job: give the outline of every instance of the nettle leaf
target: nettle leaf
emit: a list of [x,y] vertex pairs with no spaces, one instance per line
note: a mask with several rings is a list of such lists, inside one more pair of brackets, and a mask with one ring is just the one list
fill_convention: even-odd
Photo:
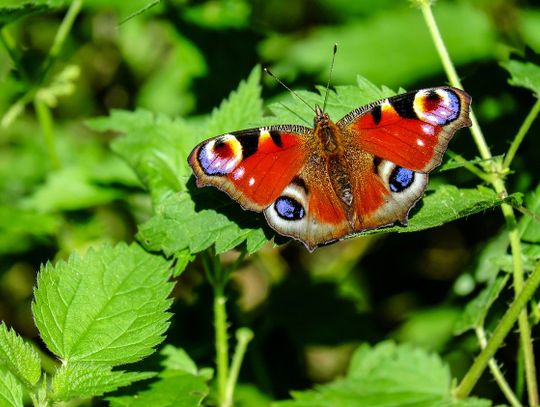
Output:
[[137,245],[128,245],[121,243],[114,247],[105,245],[96,250],[90,250],[83,258],[74,253],[67,261],[61,261],[54,265],[47,263],[40,271],[32,308],[37,326],[44,341],[50,350],[66,362],[90,362],[113,366],[137,361],[153,352],[155,347],[163,340],[163,335],[169,325],[170,314],[166,312],[172,302],[168,297],[174,285],[168,281],[171,273],[168,262],[159,256],[149,254]]
[[41,213],[28,209],[24,209],[9,205],[0,205],[0,254],[7,253],[13,254],[27,250],[36,242],[46,242],[57,233],[62,223],[60,216],[56,214],[45,213]]
[[519,201],[519,196],[513,195],[505,199],[500,199],[493,190],[484,187],[480,187],[476,189],[460,189],[451,185],[442,185],[437,187],[434,191],[428,191],[425,196],[413,209],[409,215],[409,220],[406,227],[398,225],[387,228],[383,228],[360,233],[359,235],[392,232],[412,232],[426,229],[442,225],[460,218],[464,217],[496,207],[505,202],[514,200]]
[[522,62],[514,60],[502,63],[501,66],[507,70],[512,75],[508,82],[514,86],[527,88],[535,94],[537,98],[540,97],[540,66],[529,62]]
[[29,209],[33,209],[42,212],[50,212],[66,210],[75,210],[84,209],[93,206],[105,204],[123,197],[123,194],[117,189],[111,187],[101,186],[93,182],[89,173],[82,168],[74,167],[66,167],[61,170],[51,173],[44,184],[38,187],[32,195],[23,202],[24,206]]
[[162,251],[168,256],[182,250],[188,249],[192,253],[198,253],[213,245],[218,254],[232,249],[245,241],[247,251],[251,253],[256,251],[265,243],[272,234],[267,228],[265,233],[263,215],[253,212],[245,211],[235,202],[219,191],[212,188],[198,189],[194,183],[190,184],[191,193],[183,192],[176,194],[170,194],[159,203],[155,210],[156,214],[148,221],[139,227],[137,238],[150,251]]
[[24,342],[22,338],[13,330],[9,330],[3,322],[0,325],[0,367],[6,368],[26,386],[31,387],[37,383],[41,376],[41,364],[39,356],[36,350],[29,344]]
[[499,296],[506,285],[508,279],[508,275],[496,278],[482,290],[478,296],[468,303],[465,309],[456,323],[454,327],[454,334],[459,335],[470,329],[478,328],[483,326],[487,314],[491,306]]
[[116,407],[127,406],[132,407],[152,405],[158,407],[169,407],[183,406],[187,407],[200,406],[203,400],[207,397],[209,390],[207,383],[212,377],[212,373],[205,369],[198,369],[195,363],[184,350],[167,344],[160,353],[165,358],[162,362],[164,369],[160,376],[159,380],[151,384],[149,389],[141,392],[134,396],[125,396],[109,398],[112,407]]
[[372,407],[381,406],[473,406],[491,406],[490,401],[473,399],[458,401],[453,399],[451,393],[451,377],[449,369],[436,354],[430,354],[423,350],[414,348],[409,345],[399,345],[389,342],[383,342],[374,347],[367,345],[360,346],[353,355],[347,376],[328,384],[318,386],[313,390],[292,393],[294,400],[275,403],[279,407],[298,407],[302,406],[319,407],[328,407],[335,406],[348,407],[368,405]]
[[89,363],[79,363],[75,362],[64,365],[57,370],[52,378],[50,398],[56,401],[67,401],[77,398],[85,398],[102,395],[128,385],[136,381],[145,380],[156,376],[156,373],[150,372],[135,372],[111,371],[111,367]]
[[87,121],[87,125],[97,131],[105,131],[110,130],[126,134],[113,141],[112,148],[119,155],[132,167],[143,184],[150,190],[156,202],[163,193],[169,191],[178,191],[184,189],[184,185],[191,174],[191,171],[187,163],[187,156],[195,144],[194,129],[185,120],[179,119],[173,120],[164,115],[156,115],[149,111],[139,110],[132,112],[115,110],[107,117],[98,118]]
[[10,372],[0,369],[0,405],[8,407],[23,407],[23,389],[21,385],[17,380]]

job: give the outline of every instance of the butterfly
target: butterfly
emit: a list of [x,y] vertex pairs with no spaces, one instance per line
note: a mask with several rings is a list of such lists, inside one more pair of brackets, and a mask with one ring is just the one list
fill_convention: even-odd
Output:
[[188,159],[199,187],[214,186],[225,192],[245,209],[263,213],[270,227],[280,234],[299,240],[312,252],[318,246],[339,240],[355,233],[392,225],[397,222],[407,225],[409,211],[423,196],[430,172],[440,164],[449,141],[457,130],[471,125],[469,114],[471,97],[463,91],[452,87],[443,86],[414,91],[379,100],[351,111],[337,122],[333,122],[325,111],[316,105],[313,128],[297,125],[274,125],[231,132],[203,141],[194,148]]

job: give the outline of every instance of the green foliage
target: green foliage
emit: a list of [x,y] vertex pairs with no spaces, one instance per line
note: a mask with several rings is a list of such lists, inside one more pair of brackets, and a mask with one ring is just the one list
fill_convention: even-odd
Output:
[[407,345],[396,345],[390,342],[383,342],[372,348],[367,345],[361,346],[352,357],[347,376],[327,385],[317,386],[315,390],[311,390],[300,392],[293,392],[294,401],[283,401],[275,404],[280,407],[298,407],[303,406],[324,407],[337,405],[346,407],[363,405],[376,406],[407,406],[411,405],[420,406],[492,406],[488,400],[464,400],[458,401],[452,400],[451,391],[451,378],[449,370],[438,356],[426,352]]
[[[537,293],[540,253],[540,193],[537,137],[540,87],[538,59],[540,16],[539,5],[467,0],[430,2],[443,38],[439,39],[419,1],[300,0],[295,2],[232,0],[172,1],[122,0],[5,0],[0,3],[0,400],[4,406],[100,404],[108,402],[113,406],[400,406],[447,406],[536,405],[533,342],[540,320]],[[246,128],[288,123],[312,126],[314,106],[324,104],[332,45],[339,45],[325,110],[335,122],[359,106],[412,89],[458,83],[445,77],[439,56],[441,44],[433,39],[443,41],[459,74],[483,129],[460,130],[450,145],[449,159],[432,174],[426,194],[409,213],[409,223],[367,231],[311,253],[272,232],[260,214],[245,210],[216,188],[197,188],[187,159],[194,146],[210,137]],[[266,64],[307,103],[300,101],[264,74],[259,64]],[[518,321],[514,290],[523,286],[526,317]],[[490,377],[477,381],[494,356]],[[506,375],[517,378],[517,384],[504,384]],[[518,62],[509,53],[525,49]]]
[[41,369],[39,356],[35,349],[23,341],[21,337],[16,334],[13,330],[9,330],[3,323],[0,326],[0,366],[8,370],[28,387],[36,385],[41,375]]
[[105,246],[98,252],[91,249],[84,258],[73,254],[66,262],[60,262],[53,266],[49,263],[44,266],[39,275],[32,308],[37,326],[47,347],[67,363],[80,362],[98,363],[110,366],[134,362],[153,352],[153,348],[163,340],[163,335],[169,324],[170,314],[164,311],[171,305],[167,297],[172,289],[172,284],[166,282],[170,272],[167,262],[159,257],[150,255],[136,245],[119,244],[114,248]]

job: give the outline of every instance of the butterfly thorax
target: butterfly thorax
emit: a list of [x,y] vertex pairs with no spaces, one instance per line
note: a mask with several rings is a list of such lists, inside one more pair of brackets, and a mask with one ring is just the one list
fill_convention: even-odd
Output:
[[345,153],[342,130],[330,119],[328,115],[321,110],[319,106],[316,106],[316,116],[314,120],[314,133],[319,145],[320,156],[324,158],[326,169],[330,182],[335,193],[343,204],[348,213],[353,201],[353,193],[351,183],[349,177],[349,168],[348,163],[345,157]]

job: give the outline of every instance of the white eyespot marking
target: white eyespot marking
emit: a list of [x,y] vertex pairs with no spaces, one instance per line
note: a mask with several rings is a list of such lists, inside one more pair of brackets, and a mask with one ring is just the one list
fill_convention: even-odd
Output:
[[249,180],[249,183],[248,181],[249,186],[253,186],[255,184],[255,180],[252,176]]
[[421,139],[417,139],[416,141],[417,145],[423,147],[425,144],[423,140]]
[[199,164],[206,175],[226,175],[235,169],[242,159],[242,146],[235,136],[229,134],[225,134],[202,145],[199,150],[197,157]]
[[233,173],[233,178],[234,180],[238,180],[242,178],[244,176],[245,172],[245,168],[243,166],[239,166]]

